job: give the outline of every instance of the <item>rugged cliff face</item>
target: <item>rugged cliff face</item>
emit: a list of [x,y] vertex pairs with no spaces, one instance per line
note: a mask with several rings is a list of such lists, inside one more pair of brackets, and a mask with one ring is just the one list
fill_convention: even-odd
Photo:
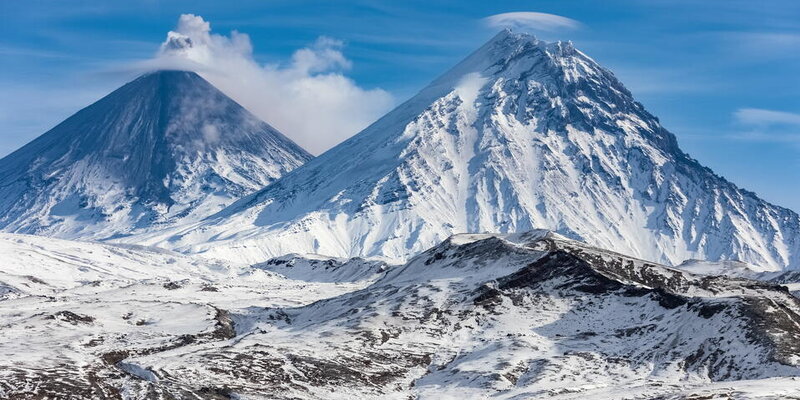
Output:
[[178,71],[162,71],[145,75],[129,83],[74,115],[43,135],[0,161],[0,228],[8,232],[31,233],[60,237],[101,239],[198,219],[218,211],[236,199],[257,190],[310,159],[310,155],[270,126],[254,117],[195,73]]

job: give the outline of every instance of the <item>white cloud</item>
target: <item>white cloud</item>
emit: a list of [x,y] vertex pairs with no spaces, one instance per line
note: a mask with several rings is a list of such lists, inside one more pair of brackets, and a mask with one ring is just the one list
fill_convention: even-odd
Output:
[[800,114],[788,112],[751,108],[743,108],[736,111],[734,115],[738,122],[751,125],[771,125],[775,124],[790,125],[795,125],[800,126]]
[[493,28],[508,28],[525,30],[528,29],[540,31],[551,32],[566,30],[573,30],[581,27],[580,22],[569,18],[557,15],[537,12],[510,12],[490,16],[484,19],[487,24]]
[[731,136],[737,139],[754,141],[784,143],[800,144],[800,114],[790,112],[751,108],[743,108],[738,110],[734,114],[734,119],[738,123],[746,128],[743,132],[737,133]]
[[180,18],[175,31],[170,31],[157,56],[153,59],[140,63],[139,67],[146,69],[178,69],[195,71],[257,116],[271,124],[310,152],[318,154],[356,133],[390,109],[395,101],[389,93],[380,89],[364,89],[342,73],[353,65],[342,53],[343,42],[327,37],[321,37],[308,47],[297,50],[287,62],[261,65],[254,60],[252,44],[248,35],[234,31],[227,36],[212,33],[210,23],[199,16],[184,13]]
[[753,59],[750,61],[760,62],[778,59],[797,59],[797,55],[800,50],[800,34],[793,32],[715,32],[710,34],[720,39],[722,43],[727,46],[729,51],[735,55],[740,54]]
[[202,127],[202,132],[204,140],[209,143],[214,143],[218,141],[220,137],[220,134],[218,129],[215,125],[207,124]]

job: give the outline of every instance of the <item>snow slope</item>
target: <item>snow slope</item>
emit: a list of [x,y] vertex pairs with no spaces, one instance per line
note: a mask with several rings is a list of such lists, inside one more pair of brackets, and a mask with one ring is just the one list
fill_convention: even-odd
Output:
[[[192,344],[220,341],[234,336],[238,315],[267,307],[294,307],[362,288],[372,281],[325,283],[294,280],[259,268],[187,256],[159,249],[63,240],[30,235],[0,234],[0,384],[0,398],[103,399],[154,398],[152,394],[139,396],[125,394],[125,381],[151,376],[149,372],[124,361],[127,357],[145,354],[168,354],[169,350]],[[215,398],[207,394],[200,398]]]
[[102,239],[182,222],[194,221],[216,212],[236,199],[261,188],[311,158],[309,154],[271,127],[258,119],[193,72],[159,71],[142,76],[77,113],[40,137],[0,160],[0,229],[7,232],[30,233],[66,238]]
[[686,259],[739,260],[773,270],[800,267],[800,216],[791,210],[772,205],[705,168],[678,148],[675,137],[638,103],[613,74],[566,42],[546,43],[529,36],[504,31],[408,101],[360,133],[256,193],[246,197],[201,223],[137,239],[147,243],[217,257],[230,257],[253,262],[288,253],[318,253],[334,256],[382,256],[405,259],[458,232],[517,232],[542,227],[596,245],[649,260],[675,265]]
[[280,274],[288,278],[311,282],[353,282],[374,280],[385,273],[392,265],[384,261],[376,259],[352,258],[348,259],[336,258],[310,254],[305,255],[291,254],[274,258],[262,263],[253,265],[252,268],[258,268]]
[[[36,247],[35,255],[55,255],[41,271],[35,262],[26,268],[29,275],[45,280],[60,262],[61,251],[82,254],[86,268],[101,270],[107,257],[131,270],[149,270],[145,264],[173,256],[176,261],[160,266],[172,279],[137,279],[105,287],[89,283],[47,295],[28,295],[0,301],[0,394],[23,398],[68,393],[90,398],[158,399],[162,398],[245,399],[441,399],[445,398],[568,399],[800,398],[800,302],[779,285],[749,280],[695,275],[579,243],[545,230],[513,235],[457,235],[366,282],[313,282],[316,256],[304,261],[293,256],[267,265],[283,267],[288,259],[311,281],[292,280],[248,266],[232,266],[145,248],[135,249],[16,236],[0,236],[0,254]],[[368,266],[365,260],[353,260],[350,265]]]

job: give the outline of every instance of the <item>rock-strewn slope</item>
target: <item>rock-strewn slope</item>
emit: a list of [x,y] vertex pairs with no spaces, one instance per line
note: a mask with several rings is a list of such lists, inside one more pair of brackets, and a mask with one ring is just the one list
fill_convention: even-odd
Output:
[[405,265],[392,267],[369,286],[300,306],[247,307],[243,304],[227,305],[236,331],[232,338],[220,337],[213,341],[201,340],[166,351],[128,354],[115,365],[141,378],[110,380],[105,384],[121,387],[130,398],[156,398],[189,393],[250,398],[426,398],[609,398],[686,398],[712,396],[791,398],[800,394],[800,302],[782,286],[750,280],[695,275],[593,247],[544,231],[518,235],[457,235],[415,257]]

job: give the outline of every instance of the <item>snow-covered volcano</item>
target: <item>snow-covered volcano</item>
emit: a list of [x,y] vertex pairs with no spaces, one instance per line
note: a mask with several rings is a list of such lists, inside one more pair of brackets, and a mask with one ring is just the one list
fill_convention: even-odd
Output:
[[800,267],[800,217],[795,212],[771,204],[723,179],[679,149],[676,138],[639,104],[613,74],[567,42],[546,43],[528,35],[504,31],[408,101],[360,133],[269,186],[197,225],[149,240],[189,251],[256,261],[291,252],[313,252],[336,256],[379,256],[406,258],[458,232],[519,232],[537,228],[550,229],[571,238],[654,261],[673,264],[689,258],[741,260],[773,269]]
[[4,231],[41,234],[60,237],[101,239],[168,224],[194,220],[216,212],[236,199],[263,187],[311,158],[307,152],[264,122],[258,119],[195,73],[180,71],[159,71],[141,76],[72,116],[54,128],[0,161],[0,226]]

